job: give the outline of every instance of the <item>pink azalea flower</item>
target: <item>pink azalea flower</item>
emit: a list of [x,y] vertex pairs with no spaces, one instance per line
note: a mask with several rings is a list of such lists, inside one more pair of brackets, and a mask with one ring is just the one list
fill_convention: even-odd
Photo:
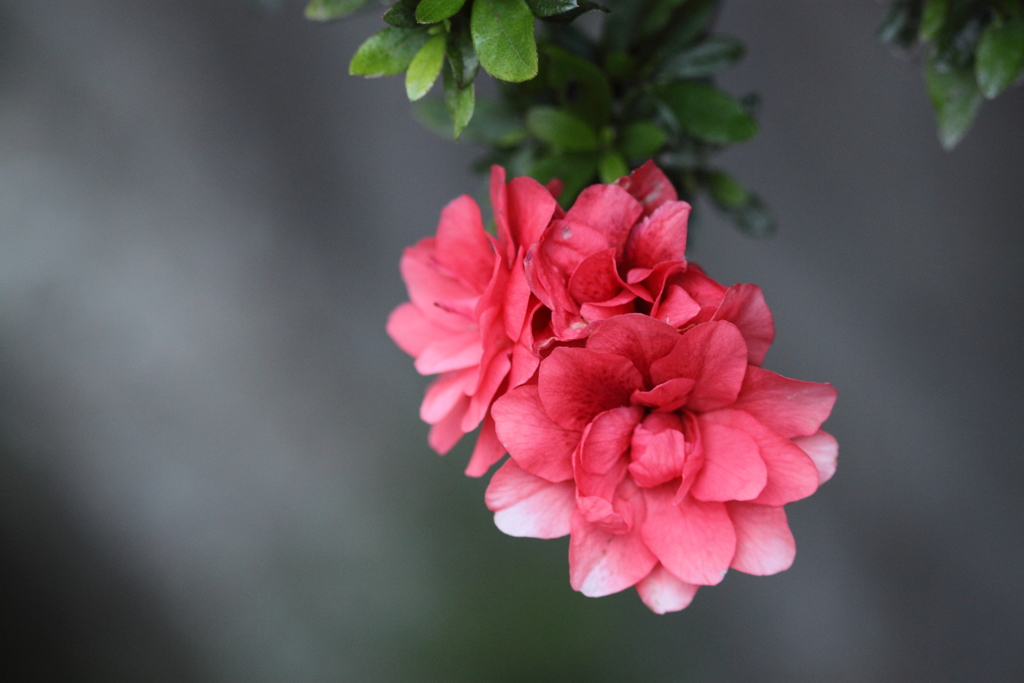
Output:
[[588,187],[566,214],[552,198],[559,190],[522,177],[507,183],[501,167],[492,169],[491,190],[496,236],[485,232],[477,203],[463,195],[444,208],[436,235],[406,250],[401,265],[411,300],[391,313],[387,331],[424,374],[441,374],[425,395],[420,416],[432,426],[428,442],[439,453],[447,452],[466,432],[482,427],[466,474],[480,477],[508,451],[511,458],[494,474],[485,498],[499,528],[510,535],[552,538],[570,534],[570,585],[589,596],[607,595],[634,585],[648,607],[659,613],[686,608],[699,586],[720,583],[728,568],[763,576],[789,568],[796,550],[782,506],[809,495],[835,472],[837,441],[820,429],[836,398],[832,386],[787,379],[759,367],[774,337],[774,322],[759,288],[753,285],[724,286],[684,259],[689,209],[660,170],[650,162],[615,184]]
[[396,308],[389,317],[386,331],[401,348],[416,358],[415,367],[422,375],[441,374],[427,391],[420,410],[422,419],[432,425],[428,443],[441,454],[451,449],[463,435],[483,425],[466,474],[480,476],[506,452],[496,437],[489,409],[495,397],[531,378],[540,360],[534,349],[533,317],[540,305],[527,286],[524,270],[525,247],[534,242],[561,210],[549,191],[531,178],[517,178],[506,184],[504,170],[495,165],[491,178],[491,201],[494,208],[497,238],[485,231],[477,202],[465,194],[444,207],[436,234],[405,250],[400,264],[411,301]]
[[837,396],[832,386],[788,379],[758,367],[770,340],[770,317],[757,290],[722,287],[691,266],[675,282],[698,306],[685,330],[639,313],[620,314],[591,325],[585,343],[558,346],[541,362],[535,380],[511,389],[492,405],[497,435],[511,456],[493,477],[485,498],[499,528],[509,535],[552,538],[570,534],[570,584],[587,596],[603,596],[635,586],[643,601],[658,614],[687,607],[699,586],[719,584],[729,568],[762,576],[789,568],[796,551],[782,505],[811,495],[835,470],[837,444],[821,427]]
[[526,275],[534,294],[551,310],[553,332],[560,341],[584,338],[590,323],[616,315],[640,311],[679,327],[699,313],[700,307],[677,281],[686,268],[684,256],[690,205],[678,200],[674,187],[657,166],[650,162],[613,185],[595,185],[585,189],[565,216],[552,221],[526,255]]

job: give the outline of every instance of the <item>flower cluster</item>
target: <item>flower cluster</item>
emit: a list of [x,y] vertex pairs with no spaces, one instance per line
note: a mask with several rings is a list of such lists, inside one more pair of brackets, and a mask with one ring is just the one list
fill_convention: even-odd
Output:
[[476,202],[464,195],[444,208],[436,235],[406,250],[400,266],[412,300],[392,312],[387,331],[415,359],[418,372],[441,375],[426,392],[420,416],[432,425],[429,442],[443,454],[466,433],[482,426],[466,474],[480,477],[508,451],[509,457],[493,476],[485,497],[499,528],[509,535],[548,538],[570,535],[569,558],[571,587],[589,596],[603,596],[635,586],[644,603],[658,614],[687,607],[699,586],[719,584],[729,568],[762,576],[789,568],[796,550],[782,505],[811,495],[836,469],[837,443],[820,428],[836,398],[831,385],[792,380],[760,368],[775,331],[760,289],[752,285],[722,286],[684,258],[689,207],[660,170],[650,162],[615,184],[590,186],[565,213],[550,189],[526,177],[507,181],[500,166],[490,176],[496,234],[486,232]]

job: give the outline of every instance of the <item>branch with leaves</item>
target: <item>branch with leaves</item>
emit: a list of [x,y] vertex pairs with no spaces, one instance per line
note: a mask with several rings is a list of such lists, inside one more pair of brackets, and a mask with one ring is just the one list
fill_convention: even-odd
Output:
[[[601,5],[585,0],[399,0],[382,15],[387,26],[362,43],[350,62],[350,74],[372,77],[405,74],[406,93],[411,101],[423,100],[418,106],[419,117],[435,130],[489,148],[477,165],[480,171],[497,162],[514,175],[528,175],[546,183],[557,178],[565,185],[560,200],[567,206],[587,184],[614,181],[652,157],[665,170],[682,198],[692,203],[704,194],[746,234],[766,235],[775,224],[761,199],[723,170],[712,165],[710,158],[730,145],[750,139],[758,132],[755,116],[758,100],[753,94],[738,100],[715,86],[714,75],[741,60],[745,48],[738,40],[713,33],[719,0],[608,0]],[[327,20],[344,17],[366,4],[366,0],[312,0],[305,13],[312,19]],[[478,99],[473,85],[480,69],[499,81],[499,97]],[[581,29],[574,20],[597,9],[606,17],[598,32]],[[443,85],[443,98],[424,99],[439,79]]]
[[935,110],[940,141],[947,150],[953,149],[964,136],[975,118],[984,99],[993,99],[1009,86],[1024,79],[1024,8],[1020,0],[900,0],[894,2],[879,31],[879,39],[904,51],[923,49],[925,54],[925,76],[931,101]]

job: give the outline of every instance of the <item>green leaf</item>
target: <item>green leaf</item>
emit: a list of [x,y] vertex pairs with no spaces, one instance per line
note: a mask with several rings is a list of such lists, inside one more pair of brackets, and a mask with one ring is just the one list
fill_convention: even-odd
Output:
[[400,0],[391,7],[383,16],[383,20],[392,26],[400,28],[416,28],[418,25],[416,19],[416,6],[420,0]]
[[545,69],[548,85],[556,91],[556,96],[561,108],[589,122],[596,128],[602,127],[610,121],[612,110],[612,92],[610,84],[601,69],[584,59],[553,46],[549,46],[543,51],[546,59]]
[[552,156],[535,162],[530,170],[529,175],[544,184],[557,178],[564,183],[564,188],[558,200],[561,205],[566,208],[570,206],[584,187],[591,183],[597,171],[597,159],[595,154],[590,153],[582,154],[568,154]]
[[948,6],[948,0],[927,0],[923,8],[920,26],[918,34],[921,41],[927,41],[935,39],[938,35],[946,19]]
[[456,14],[463,6],[466,0],[422,0],[416,9],[416,19],[419,24],[430,24],[439,22]]
[[[463,133],[460,139],[476,144],[484,145],[503,151],[517,146],[530,135],[515,112],[511,111],[504,101],[495,99],[480,99],[475,102],[473,116]],[[438,135],[448,138],[452,135],[453,125],[446,103],[443,99],[427,98],[417,103],[413,111],[420,122]],[[526,174],[525,169],[519,175]]]
[[648,12],[646,17],[641,25],[640,30],[641,35],[649,35],[657,32],[665,28],[671,19],[674,12],[681,6],[685,4],[686,0],[657,0]]
[[661,77],[689,79],[706,77],[733,65],[741,59],[745,51],[744,45],[736,39],[721,36],[710,38],[671,58],[664,64],[659,73]]
[[459,88],[450,63],[445,65],[444,72],[444,101],[453,125],[453,136],[457,140],[472,118],[475,106],[475,98],[474,87],[472,83],[468,84],[465,88]]
[[720,206],[727,209],[735,209],[748,203],[749,195],[742,185],[729,175],[720,171],[715,171],[707,174],[707,181],[708,189],[713,200]]
[[601,156],[598,162],[598,171],[601,182],[608,184],[613,183],[620,178],[629,174],[629,167],[624,159],[618,152],[608,152]]
[[650,63],[655,66],[660,65],[689,46],[698,38],[705,33],[714,17],[718,3],[714,0],[689,0],[673,18],[664,32],[658,39]]
[[446,37],[442,35],[437,35],[430,38],[417,53],[409,65],[406,77],[406,89],[409,100],[414,101],[421,99],[430,90],[440,74],[444,61]]
[[390,27],[381,30],[366,40],[358,49],[350,62],[349,74],[369,77],[388,76],[400,73],[408,68],[413,58],[427,41],[429,36],[424,29],[405,29]]
[[982,96],[978,88],[974,73],[968,69],[961,69],[942,72],[935,68],[933,63],[929,61],[926,70],[926,79],[930,98],[937,117],[939,139],[942,145],[947,151],[953,149],[962,138],[971,124],[982,101]]
[[594,10],[600,10],[607,13],[607,8],[588,0],[526,0],[534,15],[549,22],[568,23],[584,13]]
[[704,141],[716,144],[728,144],[742,141],[753,137],[758,131],[757,125],[740,103],[724,93],[702,83],[687,82],[669,84],[658,87],[656,92],[674,114],[681,128],[690,135]]
[[533,14],[538,17],[548,17],[569,12],[578,8],[580,3],[575,0],[526,0]]
[[538,73],[538,58],[534,33],[533,14],[523,0],[474,0],[471,16],[471,31],[474,45],[481,64],[488,73],[501,80],[513,82],[522,82],[533,78]]
[[651,157],[663,147],[667,140],[667,135],[659,126],[648,122],[637,122],[625,127],[622,132],[619,148],[625,156],[635,159],[643,159]]
[[991,23],[982,36],[976,55],[975,72],[978,84],[984,96],[990,99],[994,98],[1015,79],[1024,64],[1024,16],[1018,15],[1007,21]]
[[892,4],[886,17],[877,32],[877,37],[881,42],[906,48],[913,46],[918,35],[921,18],[919,0],[898,0]]
[[597,136],[593,128],[585,121],[574,115],[551,106],[542,106],[533,107],[527,114],[526,122],[527,128],[534,136],[550,144],[570,152],[581,152],[595,150],[598,146]]
[[723,211],[735,224],[740,231],[751,237],[766,237],[774,233],[776,228],[775,222],[769,210],[760,197],[752,193],[748,193],[747,202],[734,208],[721,207]]
[[453,70],[453,74],[460,88],[464,88],[473,83],[479,68],[479,60],[473,45],[468,22],[461,15],[453,18],[450,24],[446,47],[446,55]]
[[354,12],[368,2],[368,0],[310,0],[305,9],[305,15],[307,19],[318,21],[329,21],[342,18]]

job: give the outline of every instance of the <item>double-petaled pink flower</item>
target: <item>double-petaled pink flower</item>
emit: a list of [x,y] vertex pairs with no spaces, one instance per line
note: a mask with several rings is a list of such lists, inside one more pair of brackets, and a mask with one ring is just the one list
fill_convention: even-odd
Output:
[[494,169],[491,186],[497,237],[485,233],[476,203],[464,196],[446,206],[436,235],[407,250],[401,264],[412,302],[394,310],[387,329],[423,374],[444,373],[428,390],[420,413],[432,426],[430,444],[444,453],[465,433],[483,424],[467,473],[479,477],[508,450],[510,457],[493,477],[485,498],[499,528],[512,535],[551,538],[571,534],[569,562],[571,586],[589,596],[607,595],[634,585],[649,608],[659,613],[685,608],[699,586],[719,583],[729,567],[753,574],[772,574],[790,566],[796,549],[782,506],[809,495],[835,471],[837,442],[820,428],[836,398],[832,386],[787,379],[759,367],[775,334],[772,319],[758,286],[723,287],[684,259],[688,207],[658,168],[650,163],[615,184],[588,187],[566,214],[542,185],[522,177],[505,184],[503,171]]

